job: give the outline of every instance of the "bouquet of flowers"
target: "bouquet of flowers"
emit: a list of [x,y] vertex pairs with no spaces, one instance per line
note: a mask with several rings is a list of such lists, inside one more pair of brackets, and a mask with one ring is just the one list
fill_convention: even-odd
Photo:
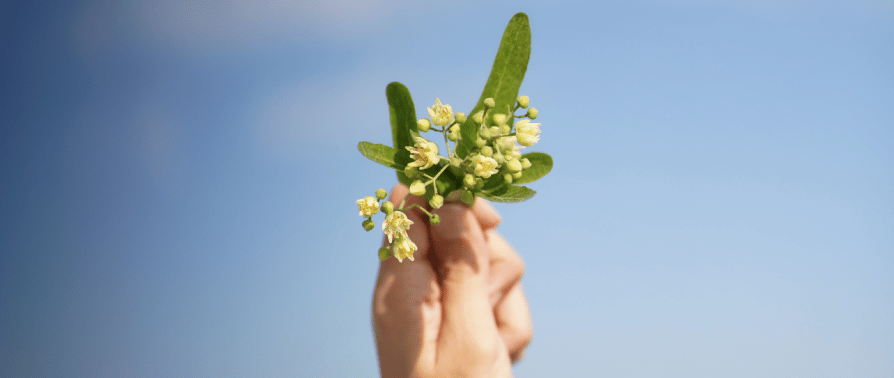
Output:
[[[521,153],[522,148],[534,146],[540,139],[540,123],[531,122],[538,117],[538,110],[530,106],[530,97],[518,95],[530,54],[531,33],[528,18],[524,13],[518,13],[510,21],[503,35],[490,75],[478,102],[469,113],[457,112],[438,98],[428,110],[429,118],[417,119],[414,105],[408,89],[401,83],[393,82],[388,85],[386,91],[389,106],[393,147],[365,142],[359,142],[358,149],[368,159],[396,170],[399,181],[409,187],[410,194],[422,197],[431,208],[438,210],[445,202],[458,200],[472,207],[477,197],[496,202],[520,202],[533,197],[535,191],[523,185],[545,176],[552,168],[552,159],[548,154],[537,152]],[[389,243],[378,251],[383,261],[393,256],[401,262],[405,259],[412,259],[417,247],[406,233],[412,223],[404,213],[415,206],[426,214],[432,226],[438,224],[441,219],[423,206],[415,205],[404,207],[405,203],[395,204],[385,200],[388,194],[384,189],[378,189],[374,195],[357,200],[363,228],[368,231],[376,227],[372,217],[380,212],[386,216],[381,225]],[[442,134],[446,151],[441,150],[433,140],[439,137],[428,132]]]

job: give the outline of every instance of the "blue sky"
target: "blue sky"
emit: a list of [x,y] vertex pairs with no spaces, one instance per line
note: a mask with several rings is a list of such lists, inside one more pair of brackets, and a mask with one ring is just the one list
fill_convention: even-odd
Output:
[[536,330],[526,359],[516,366],[516,376],[703,377],[888,376],[894,373],[894,181],[894,5],[889,1],[741,1],[464,2],[450,4],[343,0],[322,2],[131,2],[127,4],[77,2],[49,7],[20,1],[0,4],[0,103],[2,191],[0,202],[0,376],[107,376],[376,376],[377,371],[369,308],[381,235],[361,231],[355,200],[396,182],[392,172],[364,159],[355,149],[358,141],[390,142],[385,85],[398,80],[410,89],[419,112],[439,99],[465,112],[476,102],[487,77],[503,28],[515,12],[528,12],[532,29],[532,54],[522,91],[541,112],[542,139],[534,148],[554,156],[554,171],[530,186],[539,193],[527,203],[496,205],[505,220],[499,229],[526,260],[525,284]]

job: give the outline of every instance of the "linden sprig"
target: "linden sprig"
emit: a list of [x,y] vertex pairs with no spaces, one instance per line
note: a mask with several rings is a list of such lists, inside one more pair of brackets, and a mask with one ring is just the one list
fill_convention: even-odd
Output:
[[383,232],[388,240],[389,244],[379,250],[379,256],[383,261],[392,256],[392,250],[395,257],[401,262],[406,258],[412,261],[414,260],[413,253],[417,250],[417,246],[408,238],[407,231],[414,222],[408,219],[406,212],[413,208],[418,208],[428,216],[430,224],[435,225],[440,224],[440,218],[437,214],[433,214],[423,207],[416,204],[406,206],[406,197],[402,201],[396,210],[392,202],[384,200],[387,196],[387,190],[379,188],[376,192],[376,197],[368,196],[357,201],[361,216],[366,217],[362,224],[366,231],[371,231],[375,226],[372,217],[381,211],[386,215],[382,225]]
[[[529,96],[517,96],[525,72],[530,52],[530,29],[527,16],[520,12],[514,16],[505,30],[490,76],[480,99],[468,116],[462,112],[454,113],[452,107],[436,97],[435,104],[428,108],[428,118],[417,119],[414,105],[408,89],[398,82],[390,83],[386,90],[391,118],[393,147],[361,141],[357,148],[366,158],[396,170],[400,182],[409,187],[410,194],[421,197],[430,208],[437,209],[444,205],[445,199],[457,200],[472,206],[478,196],[494,202],[520,202],[532,197],[536,192],[522,185],[535,181],[548,173],[553,165],[551,156],[539,152],[521,153],[520,149],[533,146],[540,140],[541,124],[532,122],[538,117],[538,110],[531,107]],[[401,262],[406,258],[412,260],[417,247],[407,235],[411,222],[405,212],[415,207],[427,215],[432,226],[441,221],[424,206],[416,204],[405,207],[406,198],[396,207],[386,199],[387,191],[378,189],[375,197],[369,196],[357,201],[364,229],[369,231],[376,227],[372,217],[381,211],[385,216],[382,227],[389,244],[378,251],[382,261],[393,255]],[[438,145],[422,135],[429,132],[442,133],[445,151],[441,151]]]

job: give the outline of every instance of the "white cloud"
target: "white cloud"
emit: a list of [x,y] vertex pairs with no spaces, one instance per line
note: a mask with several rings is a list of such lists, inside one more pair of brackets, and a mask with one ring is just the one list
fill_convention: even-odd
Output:
[[262,46],[273,41],[296,39],[339,39],[349,37],[377,25],[390,12],[408,2],[402,1],[385,3],[381,0],[318,0],[284,1],[272,0],[221,2],[205,0],[169,2],[142,2],[133,7],[132,13],[136,18],[137,32],[147,37],[154,43],[177,46],[186,49],[241,49]]
[[104,2],[86,2],[75,16],[77,20],[74,33],[79,49],[88,56],[138,41],[145,41],[167,51],[204,54],[212,52],[229,52],[256,49],[286,41],[341,41],[354,38],[372,30],[379,30],[392,19],[417,11],[420,5],[408,0],[389,1],[377,0],[307,0],[293,1],[271,0],[247,1],[180,0],[166,2],[140,1],[127,5]]

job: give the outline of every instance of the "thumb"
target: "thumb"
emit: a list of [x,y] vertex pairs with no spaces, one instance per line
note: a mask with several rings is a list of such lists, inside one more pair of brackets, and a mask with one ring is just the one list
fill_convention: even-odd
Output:
[[442,291],[443,314],[442,331],[439,341],[455,348],[459,345],[463,345],[469,353],[494,352],[497,330],[488,296],[489,254],[490,250],[482,229],[472,210],[461,204],[449,204],[436,211],[441,218],[441,224],[430,227],[430,257],[441,281]]

